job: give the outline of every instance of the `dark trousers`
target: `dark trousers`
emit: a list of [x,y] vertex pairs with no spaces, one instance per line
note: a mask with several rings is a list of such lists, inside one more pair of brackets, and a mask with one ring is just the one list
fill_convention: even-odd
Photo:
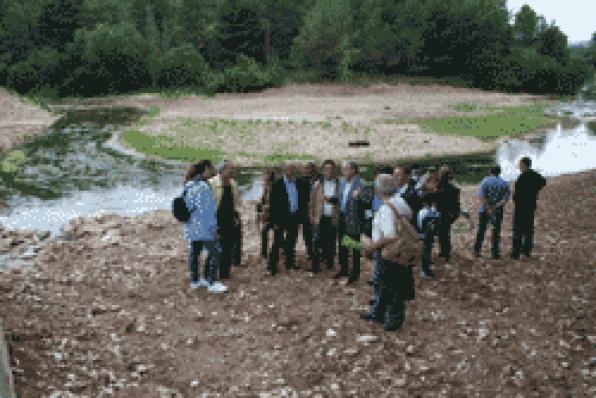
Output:
[[[344,275],[349,275],[354,278],[359,278],[360,274],[360,251],[356,249],[351,250],[340,244],[344,236],[348,236],[352,239],[359,242],[360,238],[360,234],[350,234],[346,232],[345,218],[340,214],[338,230],[339,251],[340,273]],[[349,272],[349,257],[351,253],[352,263],[353,261],[352,273]]]
[[432,253],[435,236],[431,231],[425,231],[424,236],[422,240],[423,246],[421,260],[421,270],[427,274],[431,272],[432,257]]
[[220,228],[219,237],[219,246],[221,251],[219,259],[219,277],[222,279],[229,279],[232,261],[232,250],[236,238],[235,233],[235,229],[233,225],[228,226]]
[[264,224],[263,224],[261,228],[261,255],[263,258],[267,258],[268,253],[269,249],[269,231],[273,230],[274,229],[273,224],[272,224],[268,222]]
[[530,256],[533,246],[534,221],[535,209],[530,208],[528,209],[520,209],[516,208],[514,213],[513,222],[512,256],[518,257],[522,253],[528,256]]
[[440,255],[448,259],[451,257],[452,248],[451,241],[451,227],[452,225],[449,219],[441,219],[439,226],[439,235]]
[[500,249],[499,251],[501,227],[503,218],[503,208],[497,208],[490,217],[487,212],[480,212],[478,230],[474,247],[475,253],[480,253],[483,243],[487,227],[489,223],[492,225],[492,256],[495,257],[500,255]]
[[384,260],[379,256],[377,258],[379,269],[379,294],[376,306],[371,314],[376,320],[384,323],[385,329],[394,330],[401,328],[405,321],[405,304],[408,294],[406,291],[412,287],[406,286],[409,282],[404,281],[407,271],[404,266]]
[[313,251],[313,230],[311,225],[310,220],[307,216],[301,216],[300,223],[302,227],[302,235],[303,239],[306,249],[308,257],[312,259]]
[[205,278],[210,282],[218,280],[219,247],[216,241],[191,241],[189,247],[189,255],[188,262],[191,282],[198,282],[200,274],[199,263],[199,256],[203,249],[207,250],[209,254],[205,264],[204,271]]
[[280,249],[284,248],[285,262],[287,268],[291,268],[295,266],[295,248],[297,240],[298,230],[298,219],[296,214],[288,216],[283,225],[274,225],[274,239],[268,263],[268,268],[270,272],[277,272],[278,268],[279,254]]
[[235,266],[239,266],[241,264],[242,246],[242,228],[241,223],[239,217],[234,225],[233,232],[233,241],[231,251],[232,262]]
[[312,259],[313,265],[313,270],[320,271],[320,261],[322,260],[326,263],[327,269],[332,269],[334,264],[334,259],[336,250],[337,228],[332,222],[332,217],[327,217],[323,216],[321,219],[319,224],[313,227],[313,255]]

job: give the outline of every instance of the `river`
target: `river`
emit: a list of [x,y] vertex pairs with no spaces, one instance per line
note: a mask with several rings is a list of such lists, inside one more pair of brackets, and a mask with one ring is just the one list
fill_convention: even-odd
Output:
[[[170,209],[172,198],[180,192],[185,169],[185,164],[145,159],[123,151],[113,140],[119,125],[125,125],[139,117],[138,111],[130,108],[70,111],[43,136],[18,148],[24,155],[24,160],[19,164],[16,172],[0,171],[0,201],[6,203],[6,208],[0,211],[0,223],[10,229],[32,229],[50,231],[53,236],[59,235],[61,228],[74,218],[112,213],[128,216],[133,216],[148,211]],[[517,161],[522,156],[531,156],[537,170],[548,176],[570,173],[596,168],[596,138],[587,125],[587,121],[596,119],[596,106],[594,102],[575,102],[561,105],[550,110],[562,116],[572,116],[580,121],[572,127],[565,127],[561,124],[551,131],[528,140],[510,140],[502,142],[495,153],[472,154],[463,156],[431,158],[405,161],[422,172],[429,167],[445,163],[450,165],[459,183],[476,183],[485,175],[490,165],[497,161],[502,165],[505,178],[512,180],[517,177]],[[245,199],[257,199],[260,195],[262,187],[257,168],[240,168],[238,178]],[[364,178],[370,178],[374,165],[363,165]]]

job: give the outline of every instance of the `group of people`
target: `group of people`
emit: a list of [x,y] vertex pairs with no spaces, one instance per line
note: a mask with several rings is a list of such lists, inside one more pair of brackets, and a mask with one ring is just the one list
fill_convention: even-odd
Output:
[[[360,178],[358,164],[344,160],[339,167],[333,160],[325,160],[319,173],[314,162],[304,163],[299,177],[296,163],[289,162],[284,165],[279,176],[270,168],[263,174],[263,195],[257,206],[257,219],[261,228],[261,255],[267,263],[267,271],[272,277],[278,273],[281,254],[287,270],[298,269],[295,247],[301,229],[310,271],[318,274],[322,269],[333,270],[338,255],[339,268],[334,279],[346,278],[349,285],[360,279],[362,253],[374,263],[374,277],[367,282],[374,288],[370,311],[361,315],[364,320],[383,323],[386,330],[399,330],[405,322],[405,303],[415,297],[412,266],[419,261],[421,278],[434,278],[432,255],[434,243],[439,242],[439,256],[449,262],[451,257],[451,227],[460,215],[460,190],[453,183],[452,173],[446,165],[417,179],[413,176],[409,167],[377,166],[372,185]],[[239,193],[237,184],[234,180],[235,168],[231,161],[219,162],[215,176],[211,162],[205,160],[191,166],[187,174],[184,195],[191,217],[185,226],[185,238],[190,242],[189,261],[191,288],[207,286],[211,293],[225,292],[228,288],[219,280],[229,278],[232,262],[240,265],[241,235],[238,207]],[[521,174],[515,185],[515,208],[512,258],[517,259],[522,254],[529,256],[532,248],[533,217],[538,193],[545,184],[544,178],[531,169],[530,158],[520,160]],[[510,196],[509,185],[500,178],[500,168],[495,166],[481,184],[479,196],[481,201],[478,230],[474,252],[479,257],[487,226],[493,225],[493,258],[499,258],[500,230],[504,207]],[[418,256],[397,259],[385,254],[385,249],[406,237],[416,240],[420,251]],[[204,250],[208,251],[203,279],[199,272],[199,254]],[[271,231],[274,242],[268,244]]]

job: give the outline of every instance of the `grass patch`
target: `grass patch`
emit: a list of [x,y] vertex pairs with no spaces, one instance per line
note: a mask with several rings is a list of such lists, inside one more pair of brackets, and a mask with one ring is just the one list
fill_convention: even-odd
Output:
[[166,159],[190,162],[200,159],[211,159],[214,163],[224,158],[224,153],[215,149],[205,148],[196,148],[179,146],[173,138],[165,136],[150,136],[137,131],[127,131],[122,134],[123,141],[132,148],[147,155],[160,157]]
[[434,132],[464,136],[469,136],[483,138],[496,138],[502,136],[517,135],[533,131],[546,126],[552,123],[553,119],[544,115],[544,106],[540,105],[514,107],[498,109],[493,113],[481,116],[454,116],[418,121],[419,124],[430,129]]

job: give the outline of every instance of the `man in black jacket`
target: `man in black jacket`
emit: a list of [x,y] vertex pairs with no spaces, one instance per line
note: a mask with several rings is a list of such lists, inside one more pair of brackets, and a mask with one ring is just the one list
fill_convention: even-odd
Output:
[[270,203],[270,221],[274,227],[274,240],[268,262],[268,269],[272,276],[278,272],[279,251],[283,245],[286,259],[286,269],[298,268],[295,263],[295,247],[297,239],[298,226],[299,222],[299,202],[298,191],[296,181],[296,166],[292,163],[287,163],[284,167],[284,175],[273,184],[271,188],[269,203]]
[[312,228],[308,212],[310,200],[310,195],[315,182],[319,179],[315,163],[311,161],[304,164],[302,172],[302,176],[297,179],[297,185],[299,200],[299,207],[298,211],[299,215],[299,224],[302,225],[302,234],[307,252],[308,258],[312,260],[313,250],[313,239]]
[[546,185],[546,180],[542,175],[531,169],[531,159],[528,157],[523,157],[520,161],[519,165],[521,174],[515,183],[513,199],[515,205],[513,223],[513,241],[511,259],[519,259],[520,251],[529,258],[531,253],[533,245],[533,240],[534,218],[539,191]]
[[460,190],[452,182],[453,178],[451,172],[447,169],[440,174],[438,188],[437,209],[440,213],[438,230],[440,249],[439,257],[445,258],[446,262],[450,262],[451,252],[451,227],[460,214]]
[[404,166],[399,166],[394,169],[394,176],[397,187],[396,191],[405,201],[412,211],[412,224],[416,227],[417,219],[417,215],[421,207],[421,199],[419,193],[416,189],[416,181],[411,176],[411,171],[410,167]]

